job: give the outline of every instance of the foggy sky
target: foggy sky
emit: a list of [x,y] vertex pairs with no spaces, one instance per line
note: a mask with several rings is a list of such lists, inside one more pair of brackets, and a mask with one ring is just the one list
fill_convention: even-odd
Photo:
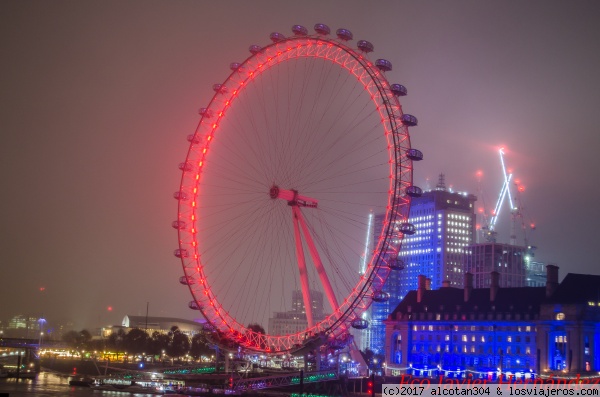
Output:
[[[193,133],[199,118],[196,109],[207,104],[213,94],[211,86],[227,78],[229,63],[247,58],[249,44],[266,45],[273,30],[290,36],[292,25],[326,23],[334,30],[343,27],[376,45],[373,58],[388,58],[395,68],[386,77],[407,87],[409,95],[401,100],[405,112],[418,116],[420,126],[410,129],[412,146],[424,151],[425,160],[415,166],[415,185],[434,186],[440,171],[455,189],[477,193],[475,171],[484,171],[483,195],[490,207],[502,184],[497,148],[505,145],[507,164],[527,188],[523,195],[526,213],[538,226],[529,239],[538,247],[536,259],[559,265],[561,278],[569,272],[598,274],[597,245],[600,186],[600,136],[596,123],[600,101],[599,2],[519,1],[490,2],[472,1],[304,1],[298,2],[268,1],[5,1],[0,4],[0,180],[2,184],[0,236],[0,321],[18,313],[74,320],[78,327],[120,323],[125,314],[145,314],[149,302],[150,315],[191,318],[195,315],[187,307],[189,292],[176,281],[183,272],[172,252],[177,246],[177,235],[170,225],[178,213],[172,193],[177,190],[181,174],[176,165],[185,159],[188,134]],[[508,240],[508,217],[500,221],[500,240]]]

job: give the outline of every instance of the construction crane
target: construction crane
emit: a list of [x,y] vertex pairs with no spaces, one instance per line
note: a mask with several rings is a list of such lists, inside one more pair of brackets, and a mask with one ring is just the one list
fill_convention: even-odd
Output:
[[[483,217],[484,225],[482,228],[483,236],[487,242],[495,242],[497,237],[496,226],[499,216],[506,198],[508,198],[509,208],[512,214],[516,210],[510,189],[510,185],[513,175],[514,174],[508,172],[504,160],[504,148],[500,148],[499,151],[501,167],[502,167],[503,183],[494,209],[491,214],[490,218],[487,217],[487,211],[485,207],[485,201],[483,201],[484,205]],[[511,245],[512,243],[513,235],[511,233]],[[480,194],[483,198],[483,195],[480,191]]]
[[524,245],[527,249],[527,255],[530,257],[534,257],[535,255],[536,246],[530,244],[528,234],[528,230],[535,231],[536,227],[535,223],[530,219],[526,219],[525,208],[522,199],[522,193],[526,190],[519,180],[515,180],[514,185],[516,186],[516,190],[515,196],[517,204],[513,213],[513,231],[518,220],[520,220],[520,224],[523,236]]

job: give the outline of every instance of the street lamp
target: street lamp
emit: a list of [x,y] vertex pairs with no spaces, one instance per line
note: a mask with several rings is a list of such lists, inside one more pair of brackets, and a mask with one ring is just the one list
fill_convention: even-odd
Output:
[[44,323],[47,321],[42,317],[40,317],[38,321],[40,330],[38,346],[38,350],[40,350],[40,355],[41,353],[41,346],[44,329]]

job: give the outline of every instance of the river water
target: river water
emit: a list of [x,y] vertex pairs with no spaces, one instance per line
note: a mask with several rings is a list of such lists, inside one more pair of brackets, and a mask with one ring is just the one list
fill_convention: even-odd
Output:
[[93,390],[86,387],[77,387],[68,385],[72,377],[46,372],[42,372],[34,379],[21,379],[17,381],[16,379],[0,379],[0,396],[4,396],[7,392],[9,397],[19,397],[23,396],[30,397],[60,397],[64,396],[77,397],[83,397],[92,396],[99,397],[112,396],[116,397],[123,396],[147,397],[147,394],[134,394]]

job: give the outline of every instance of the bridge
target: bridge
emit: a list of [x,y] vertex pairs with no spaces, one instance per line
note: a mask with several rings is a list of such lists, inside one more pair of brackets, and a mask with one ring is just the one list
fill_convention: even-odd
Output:
[[336,380],[338,379],[338,372],[335,370],[328,370],[326,371],[319,371],[304,373],[303,371],[285,374],[254,378],[231,380],[230,385],[231,389],[238,391],[261,390],[271,388],[277,388],[291,386],[301,386],[304,384],[313,383]]

